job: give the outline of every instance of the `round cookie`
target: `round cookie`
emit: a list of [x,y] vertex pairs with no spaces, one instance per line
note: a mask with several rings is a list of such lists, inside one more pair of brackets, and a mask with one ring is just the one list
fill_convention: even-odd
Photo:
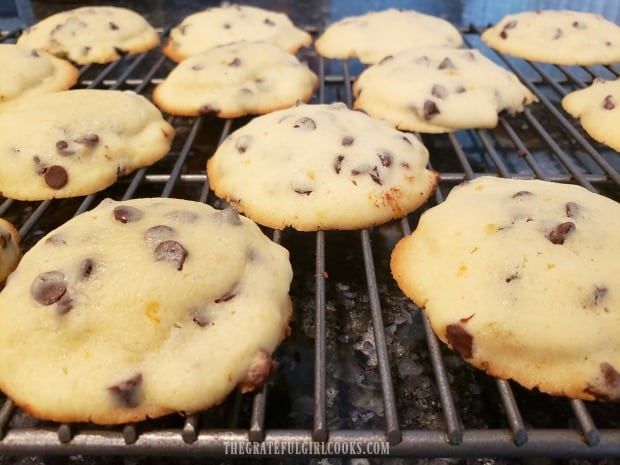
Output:
[[20,46],[44,50],[59,57],[68,59],[77,64],[100,63],[107,63],[115,60],[126,54],[134,54],[149,50],[159,45],[159,36],[155,29],[139,14],[129,9],[109,6],[87,6],[57,13],[42,20],[24,31],[16,43]]
[[11,105],[10,111],[0,112],[0,186],[0,190],[4,196],[21,200],[40,200],[88,195],[108,187],[121,177],[140,167],[147,166],[162,158],[169,150],[174,133],[172,126],[164,120],[159,110],[144,97],[129,91],[79,89],[34,96]]
[[373,64],[378,62],[386,56],[413,48],[446,47],[459,48],[463,42],[461,34],[452,24],[441,18],[424,14],[411,10],[399,10],[392,8],[386,10],[369,12],[363,15],[347,17],[330,25],[315,42],[315,48],[320,55],[329,58],[341,59],[358,58],[363,64]]
[[22,48],[12,44],[0,44],[0,110],[7,104],[28,96],[43,93],[66,90],[70,88],[76,83],[80,72],[70,63],[45,52]]
[[439,133],[472,128],[491,128],[497,125],[499,111],[521,112],[525,105],[535,101],[536,97],[522,84],[514,74],[494,63],[475,49],[430,48],[410,50],[386,57],[380,62],[364,70],[354,83],[354,108],[363,110],[371,115],[385,120],[399,129],[428,133]]
[[595,80],[590,87],[575,91],[565,96],[561,102],[563,108],[574,117],[580,119],[581,124],[588,134],[594,139],[611,147],[620,152],[620,135],[617,130],[620,125],[620,80],[609,81]]
[[272,43],[293,54],[302,47],[310,45],[312,38],[310,34],[294,25],[286,14],[247,5],[230,4],[217,7],[211,7],[186,17],[182,22],[171,30],[169,39],[163,49],[163,53],[174,61],[179,62],[191,56],[220,45],[244,40],[249,41],[262,41]]
[[534,61],[568,65],[610,64],[620,61],[620,27],[597,14],[584,12],[565,10],[536,10],[507,15],[494,26],[484,31],[480,37],[485,43],[499,52]]
[[19,233],[11,223],[1,218],[0,219],[0,283],[4,283],[7,277],[16,267],[21,257],[19,238]]
[[397,131],[384,122],[374,119],[363,113],[351,110],[340,102],[329,105],[307,104],[257,117],[228,136],[207,163],[207,172],[211,187],[218,196],[225,199],[256,222],[277,229],[289,226],[302,231],[333,229],[358,229],[381,224],[407,214],[423,204],[435,189],[438,179],[437,173],[427,170],[428,151],[415,136]]
[[271,353],[288,332],[291,303],[288,295],[292,272],[287,250],[268,239],[254,223],[231,210],[216,210],[206,204],[178,199],[153,198],[103,202],[99,207],[75,217],[47,235],[25,254],[0,295],[0,387],[17,405],[36,417],[62,422],[92,422],[102,424],[133,422],[174,412],[196,412],[221,402],[236,386],[243,392],[257,388],[272,370]]
[[298,102],[307,102],[311,97],[318,83],[318,77],[305,65],[300,63],[295,56],[270,43],[241,41],[225,45],[218,46],[188,58],[179,64],[154,91],[153,100],[163,110],[174,115],[193,116],[212,113],[222,118],[232,118],[252,114],[261,114],[295,105]]
[[577,186],[534,180],[515,180],[490,177],[481,177],[454,188],[443,203],[426,211],[412,234],[399,241],[392,254],[391,265],[393,276],[404,293],[424,309],[437,336],[454,349],[468,362],[494,376],[513,380],[529,389],[536,389],[549,394],[591,400],[620,400],[620,260],[620,203]]

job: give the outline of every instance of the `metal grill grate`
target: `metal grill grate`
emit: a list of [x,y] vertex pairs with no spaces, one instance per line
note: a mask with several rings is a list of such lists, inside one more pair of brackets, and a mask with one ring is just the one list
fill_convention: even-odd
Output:
[[[394,243],[415,227],[420,211],[392,224],[363,231],[302,233],[290,230],[266,232],[290,250],[295,273],[292,291],[294,309],[293,334],[275,354],[281,361],[280,370],[260,392],[249,395],[232,394],[222,406],[198,414],[168,417],[139,424],[105,428],[87,424],[57,424],[29,418],[7,399],[0,409],[0,455],[40,454],[222,456],[230,443],[288,443],[291,456],[296,446],[314,441],[335,444],[390,442],[390,457],[620,457],[620,405],[551,398],[487,376],[471,368],[439,343],[422,313],[397,290],[391,279],[387,258]],[[575,183],[620,201],[620,156],[614,151],[590,140],[560,108],[559,99],[569,91],[587,86],[595,77],[617,78],[616,66],[576,67],[542,65],[499,55],[484,46],[475,27],[464,31],[465,41],[516,73],[540,101],[517,116],[503,116],[497,128],[421,136],[431,153],[431,162],[442,178],[435,196],[425,208],[440,202],[456,183],[484,174],[516,178],[532,178]],[[120,199],[153,196],[189,198],[220,206],[210,191],[205,172],[206,159],[229,133],[249,120],[168,117],[177,134],[171,152],[154,166],[137,171],[103,192],[82,198],[39,202],[0,201],[0,215],[18,225],[25,250],[50,230],[72,217],[91,208],[105,197]],[[174,66],[157,49],[104,66],[82,66],[78,87],[130,89],[148,96]],[[326,61],[309,50],[304,57],[321,78],[315,102],[352,101],[351,85],[359,63]],[[19,31],[0,35],[2,41],[13,42]],[[315,449],[310,452],[319,456],[326,453]]]

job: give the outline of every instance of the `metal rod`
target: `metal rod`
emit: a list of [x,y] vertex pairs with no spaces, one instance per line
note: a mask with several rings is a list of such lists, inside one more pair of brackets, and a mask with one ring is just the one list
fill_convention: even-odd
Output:
[[326,319],[325,264],[325,235],[323,231],[316,232],[315,297],[315,339],[314,374],[314,402],[313,427],[312,440],[323,442],[328,438],[326,415],[326,374],[325,370],[326,360]]
[[512,432],[515,444],[518,446],[522,446],[527,442],[528,438],[526,429],[512,390],[508,381],[500,379],[497,379],[496,383],[508,420],[509,426]]

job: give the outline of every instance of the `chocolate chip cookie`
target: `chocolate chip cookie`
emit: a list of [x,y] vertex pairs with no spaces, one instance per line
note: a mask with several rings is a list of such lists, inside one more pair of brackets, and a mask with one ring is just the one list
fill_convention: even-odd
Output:
[[271,353],[288,333],[291,304],[288,293],[292,272],[287,250],[267,238],[254,223],[231,210],[216,210],[202,203],[170,198],[152,198],[123,201],[106,200],[95,209],[79,215],[43,237],[24,257],[0,294],[0,389],[27,412],[37,417],[62,422],[90,422],[108,424],[139,421],[175,412],[197,412],[221,402],[236,386],[244,393],[261,385],[272,370]]
[[8,221],[0,218],[0,283],[4,283],[7,277],[16,267],[21,257],[19,233],[12,224]]
[[33,96],[11,105],[10,111],[0,112],[0,190],[4,196],[21,200],[40,200],[71,197],[95,193],[111,185],[119,178],[138,168],[152,164],[168,153],[174,134],[172,126],[164,120],[159,110],[143,96],[127,91],[78,89]]
[[361,112],[351,110],[341,103],[328,104],[305,104],[257,117],[231,134],[208,161],[207,171],[211,186],[218,196],[225,199],[256,222],[279,230],[290,225],[297,230],[358,229],[380,224],[404,216],[423,204],[435,189],[438,179],[437,174],[427,169],[428,152],[425,146],[413,135],[397,131],[383,121],[372,118]]
[[577,186],[537,180],[513,180],[485,176],[455,187],[443,203],[426,211],[412,234],[402,239],[393,250],[391,265],[394,278],[405,294],[424,309],[437,336],[455,350],[468,362],[494,376],[513,380],[529,389],[537,389],[548,394],[590,400],[620,400],[620,260],[620,203]]
[[292,106],[299,102],[307,102],[311,98],[318,83],[318,78],[306,65],[299,62],[295,56],[270,43],[242,41],[215,47],[199,54],[191,56],[179,64],[154,91],[153,100],[163,110],[174,115],[193,116],[204,114],[214,114],[222,118],[240,117],[249,114],[261,114]]

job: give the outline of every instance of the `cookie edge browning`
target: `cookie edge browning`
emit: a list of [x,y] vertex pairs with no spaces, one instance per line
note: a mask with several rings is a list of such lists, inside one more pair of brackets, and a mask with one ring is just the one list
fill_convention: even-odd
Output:
[[6,275],[3,276],[0,272],[0,289],[1,289],[9,275],[15,270],[18,265],[22,255],[20,248],[20,237],[18,231],[12,223],[7,220],[0,218],[0,228],[4,227],[11,235],[13,241],[17,250],[16,256],[12,263],[8,264]]

